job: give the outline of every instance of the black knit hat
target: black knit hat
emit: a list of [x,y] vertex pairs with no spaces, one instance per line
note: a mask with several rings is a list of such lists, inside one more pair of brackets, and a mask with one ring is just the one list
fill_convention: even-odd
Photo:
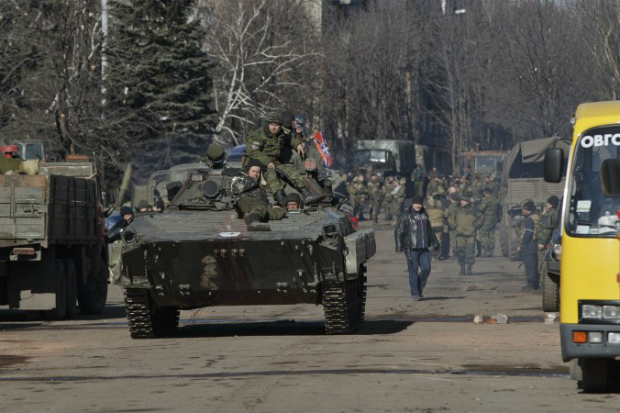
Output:
[[129,214],[133,215],[134,213],[133,209],[131,207],[127,206],[123,206],[120,211],[121,216],[123,216]]
[[414,195],[412,198],[412,204],[418,204],[422,205],[423,203],[423,197],[419,195]]
[[553,208],[557,208],[559,203],[559,200],[557,196],[553,195],[547,199],[547,202],[552,205]]
[[535,211],[536,209],[534,202],[530,200],[530,201],[527,202],[523,204],[523,209],[524,209],[531,212]]
[[293,120],[295,120],[295,116],[293,112],[289,111],[285,111],[281,113],[281,116],[282,124],[287,127],[290,127]]
[[257,166],[261,168],[261,172],[265,170],[265,167],[262,163],[262,162],[256,159],[250,159],[246,164],[243,169],[247,172],[245,173],[249,172],[250,168],[254,166]]

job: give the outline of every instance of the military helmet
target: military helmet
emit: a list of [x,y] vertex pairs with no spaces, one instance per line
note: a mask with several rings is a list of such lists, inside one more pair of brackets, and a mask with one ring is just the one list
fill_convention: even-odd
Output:
[[206,156],[210,161],[215,162],[220,160],[224,157],[225,153],[224,149],[221,145],[213,143],[213,144],[209,145],[206,152]]
[[268,123],[276,123],[282,126],[283,122],[282,114],[277,112],[271,112],[269,113],[268,113],[265,119]]

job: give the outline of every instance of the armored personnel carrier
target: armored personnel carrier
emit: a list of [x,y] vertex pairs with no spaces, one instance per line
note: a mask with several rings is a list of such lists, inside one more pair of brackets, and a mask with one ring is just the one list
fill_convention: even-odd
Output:
[[236,200],[232,189],[237,179],[235,168],[221,170],[205,169],[196,171],[178,190],[169,207],[162,213],[140,216],[123,233],[121,282],[125,292],[125,300],[131,338],[152,338],[172,335],[178,327],[180,310],[220,305],[264,305],[305,303],[324,306],[326,334],[346,334],[363,323],[366,297],[366,261],[377,252],[373,230],[354,231],[348,213],[326,202],[307,208],[289,212],[283,220],[269,221],[270,231],[252,232],[234,208]]

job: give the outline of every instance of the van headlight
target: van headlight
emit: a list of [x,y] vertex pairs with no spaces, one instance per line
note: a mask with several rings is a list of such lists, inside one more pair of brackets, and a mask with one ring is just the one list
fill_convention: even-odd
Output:
[[552,246],[552,253],[551,255],[554,260],[559,261],[561,260],[562,249],[562,245],[559,243],[554,243]]
[[584,304],[581,309],[581,318],[586,319],[615,320],[620,319],[620,305],[602,305]]

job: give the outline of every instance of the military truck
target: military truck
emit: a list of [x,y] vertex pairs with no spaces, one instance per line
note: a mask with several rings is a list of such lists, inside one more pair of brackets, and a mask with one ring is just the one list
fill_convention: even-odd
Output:
[[56,320],[75,317],[77,306],[82,314],[99,314],[104,310],[107,294],[107,250],[105,246],[104,221],[99,184],[93,163],[84,160],[48,163],[41,162],[37,171],[31,171],[27,174],[7,173],[0,175],[0,308],[8,310],[30,310],[43,312],[47,319]]
[[500,190],[500,198],[503,214],[500,226],[500,243],[502,254],[514,260],[518,259],[517,245],[519,234],[519,229],[524,219],[521,207],[524,200],[529,199],[533,200],[539,210],[551,195],[562,197],[565,182],[564,178],[560,183],[546,182],[543,177],[544,154],[547,148],[553,147],[564,148],[564,153],[568,154],[569,143],[557,137],[551,137],[523,142],[514,146],[504,161]]
[[153,338],[173,334],[179,325],[179,310],[221,305],[323,304],[326,334],[340,334],[350,332],[363,322],[366,296],[366,261],[376,253],[375,236],[372,230],[354,231],[346,207],[324,203],[289,212],[283,220],[269,220],[269,231],[250,231],[235,209],[235,186],[240,182],[235,169],[213,170],[205,168],[192,174],[180,189],[167,209],[162,213],[138,216],[123,233],[121,282],[125,292],[125,299],[130,335],[134,338]]
[[509,153],[508,151],[483,150],[479,151],[469,151],[457,154],[457,173],[464,177],[468,172],[474,177],[475,176],[482,178],[492,175],[501,176],[502,174],[503,161]]
[[414,142],[407,140],[358,140],[354,154],[354,165],[355,169],[362,168],[368,168],[372,173],[376,173],[385,176],[404,176],[409,177],[416,166],[416,154]]

